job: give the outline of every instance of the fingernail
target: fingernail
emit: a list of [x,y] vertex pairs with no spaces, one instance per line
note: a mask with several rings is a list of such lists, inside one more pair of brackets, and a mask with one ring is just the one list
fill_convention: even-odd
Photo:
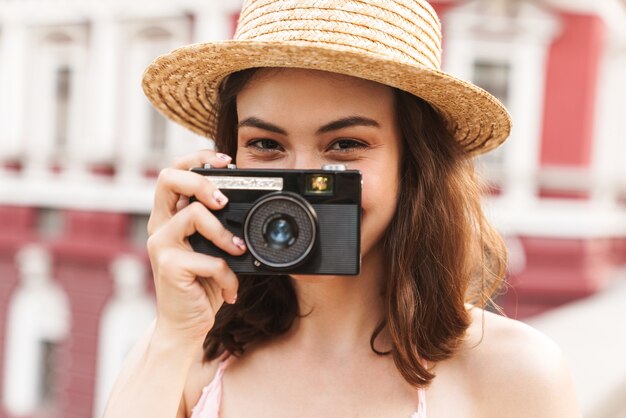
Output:
[[235,304],[237,300],[237,295],[236,295],[231,299],[230,304]]
[[216,202],[221,205],[225,205],[228,201],[228,199],[220,190],[216,190],[213,192],[213,196]]
[[243,250],[245,250],[245,245],[244,241],[240,238],[236,236],[233,236],[232,241],[234,245]]
[[221,153],[216,153],[217,158],[218,158],[224,161],[230,161],[231,159],[231,157],[225,154]]

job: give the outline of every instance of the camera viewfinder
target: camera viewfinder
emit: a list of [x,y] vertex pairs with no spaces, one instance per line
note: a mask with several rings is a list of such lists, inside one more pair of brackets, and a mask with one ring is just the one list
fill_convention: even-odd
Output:
[[332,175],[326,174],[314,174],[306,176],[306,194],[311,195],[328,195],[333,194],[333,179]]

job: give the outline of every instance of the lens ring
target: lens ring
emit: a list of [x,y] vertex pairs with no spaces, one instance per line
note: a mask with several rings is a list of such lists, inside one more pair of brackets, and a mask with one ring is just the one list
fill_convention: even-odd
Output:
[[[247,213],[244,223],[243,234],[248,249],[254,258],[268,267],[278,269],[284,269],[296,266],[301,263],[312,253],[317,237],[317,221],[315,211],[311,205],[299,195],[288,192],[277,192],[263,197],[256,201]],[[292,245],[278,248],[270,246],[264,233],[268,223],[278,218],[282,215],[291,218],[298,231],[298,235]]]

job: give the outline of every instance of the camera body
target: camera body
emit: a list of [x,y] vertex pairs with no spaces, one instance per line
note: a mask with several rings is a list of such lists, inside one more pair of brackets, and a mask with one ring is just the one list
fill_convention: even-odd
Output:
[[188,238],[194,251],[223,258],[235,273],[271,275],[290,274],[331,275],[355,275],[360,273],[360,233],[362,180],[358,170],[347,170],[341,165],[328,165],[319,170],[238,169],[233,166],[226,169],[206,168],[195,168],[191,170],[206,177],[227,196],[229,201],[223,209],[212,213],[231,232],[244,239],[248,250],[243,256],[233,256],[221,250],[197,232]]

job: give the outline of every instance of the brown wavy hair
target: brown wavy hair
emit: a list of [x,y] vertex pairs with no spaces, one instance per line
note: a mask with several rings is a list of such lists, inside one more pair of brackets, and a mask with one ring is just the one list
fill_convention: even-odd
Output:
[[[385,316],[373,332],[370,341],[371,349],[379,355],[392,355],[396,366],[407,382],[415,386],[427,386],[434,377],[419,359],[436,362],[450,358],[459,347],[471,320],[464,303],[471,303],[484,308],[502,283],[506,268],[506,250],[500,235],[489,225],[480,206],[481,190],[474,171],[474,165],[448,130],[444,121],[437,111],[425,101],[406,92],[395,89],[397,122],[402,136],[403,155],[400,168],[401,178],[396,212],[384,237],[385,259],[390,260],[384,294],[386,311]],[[288,276],[272,276],[264,277],[240,275],[238,302],[233,305],[224,305],[217,314],[214,325],[204,341],[205,361],[215,360],[226,351],[240,356],[250,344],[268,340],[286,332],[300,314],[295,291]],[[258,69],[250,69],[229,75],[220,87],[216,148],[232,156],[237,154],[237,118],[236,98]],[[390,352],[382,353],[375,348],[375,339],[386,326],[393,345]]]

